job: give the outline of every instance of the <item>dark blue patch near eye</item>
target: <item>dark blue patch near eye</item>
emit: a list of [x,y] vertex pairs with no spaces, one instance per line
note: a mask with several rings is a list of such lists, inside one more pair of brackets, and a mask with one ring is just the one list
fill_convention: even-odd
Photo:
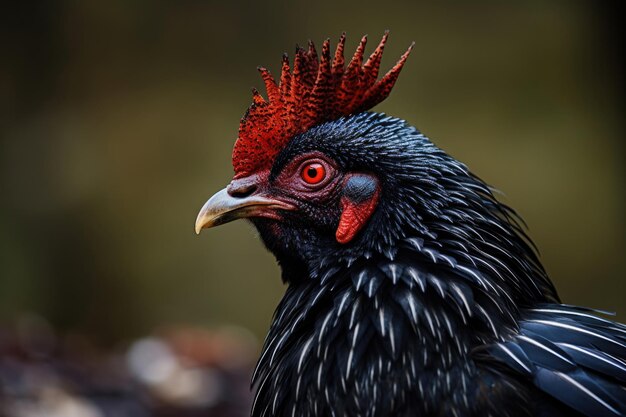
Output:
[[377,182],[372,176],[356,174],[349,177],[344,186],[343,195],[352,201],[357,204],[369,200],[375,194],[377,187]]

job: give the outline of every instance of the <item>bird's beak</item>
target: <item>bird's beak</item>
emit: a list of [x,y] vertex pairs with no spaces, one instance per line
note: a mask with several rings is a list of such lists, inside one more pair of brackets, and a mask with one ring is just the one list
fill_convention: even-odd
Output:
[[296,208],[293,205],[283,201],[260,194],[254,194],[243,197],[236,197],[229,195],[227,187],[215,193],[204,205],[197,216],[195,224],[195,230],[198,235],[203,228],[208,228],[220,225],[240,218],[263,217],[277,218],[276,209],[285,210],[292,210]]

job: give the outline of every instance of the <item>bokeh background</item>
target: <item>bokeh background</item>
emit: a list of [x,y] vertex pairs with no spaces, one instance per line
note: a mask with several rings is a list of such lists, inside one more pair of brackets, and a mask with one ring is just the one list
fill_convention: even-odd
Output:
[[76,346],[90,346],[91,361],[97,364],[104,352],[128,352],[140,342],[163,341],[178,354],[175,333],[192,345],[238,345],[244,358],[240,371],[246,378],[283,289],[273,257],[265,251],[249,225],[239,221],[196,236],[192,230],[196,213],[207,198],[231,179],[230,155],[240,118],[250,102],[250,87],[262,85],[255,68],[261,64],[277,72],[281,54],[312,38],[318,45],[329,36],[334,44],[342,31],[347,31],[349,51],[366,32],[374,44],[386,28],[392,30],[382,67],[389,67],[413,40],[417,44],[390,98],[376,109],[407,120],[505,194],[502,199],[521,213],[564,302],[617,311],[619,320],[626,321],[626,264],[624,107],[619,3],[583,1],[476,2],[419,2],[305,1],[260,2],[111,0],[94,2],[70,1],[12,2],[0,11],[0,325],[0,355],[10,356],[28,344],[54,346],[70,338]]

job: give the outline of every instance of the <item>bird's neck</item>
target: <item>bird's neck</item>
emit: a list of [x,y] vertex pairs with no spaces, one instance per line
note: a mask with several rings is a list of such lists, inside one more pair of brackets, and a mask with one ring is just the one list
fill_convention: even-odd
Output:
[[[306,279],[292,280],[275,314],[254,378],[258,388],[256,409],[268,406],[277,407],[322,407],[327,402],[328,390],[346,398],[345,410],[358,411],[359,399],[376,398],[375,404],[382,410],[395,411],[401,402],[418,401],[426,412],[439,401],[450,398],[453,392],[464,392],[470,388],[473,369],[469,356],[473,347],[499,339],[515,321],[516,311],[509,309],[477,271],[435,252],[424,254],[408,247],[401,250],[391,259],[382,255],[356,261],[350,265],[321,267]],[[404,398],[407,392],[425,393],[413,399]],[[297,409],[294,415],[307,415],[306,409]]]

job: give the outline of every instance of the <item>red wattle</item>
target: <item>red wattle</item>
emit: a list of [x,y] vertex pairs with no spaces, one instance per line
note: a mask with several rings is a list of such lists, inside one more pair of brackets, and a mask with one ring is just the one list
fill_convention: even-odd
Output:
[[375,210],[378,200],[379,192],[375,192],[371,198],[357,204],[348,198],[344,197],[341,200],[342,208],[342,212],[337,230],[336,231],[336,239],[340,244],[345,244],[351,241],[363,227],[367,222]]

